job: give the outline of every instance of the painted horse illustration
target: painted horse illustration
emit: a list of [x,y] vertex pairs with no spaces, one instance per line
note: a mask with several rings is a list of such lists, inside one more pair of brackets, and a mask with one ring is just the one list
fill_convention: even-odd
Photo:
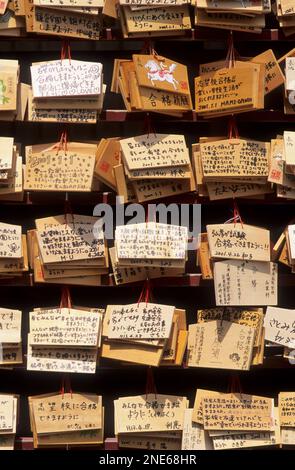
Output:
[[172,84],[175,90],[176,90],[179,83],[173,76],[173,72],[177,66],[177,64],[172,63],[169,68],[162,62],[161,61],[158,63],[154,60],[150,60],[146,63],[145,67],[148,71],[147,75],[149,80],[151,80],[153,87],[154,85],[154,81],[162,81],[160,82],[166,81],[171,84]]

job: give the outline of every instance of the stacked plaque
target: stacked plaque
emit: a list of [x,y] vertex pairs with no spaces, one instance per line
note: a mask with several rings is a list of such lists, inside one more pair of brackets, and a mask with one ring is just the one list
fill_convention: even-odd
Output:
[[145,395],[123,397],[114,401],[115,413],[115,433],[118,437],[119,447],[146,449],[150,448],[175,450],[180,449],[184,420],[184,415],[185,411],[188,407],[188,402],[187,397],[149,393]]
[[155,36],[159,37],[166,36],[176,36],[183,35],[192,28],[189,7],[190,0],[119,0],[120,10],[120,16],[121,26],[124,37],[138,37]]
[[0,143],[1,147],[0,156],[0,201],[19,201],[23,200],[23,169],[22,158],[19,151],[19,145],[15,143],[13,138],[9,137],[0,137]]
[[144,365],[157,366],[163,365],[178,366],[182,365],[187,340],[186,314],[185,310],[177,309],[174,306],[164,305],[148,302],[138,302],[138,303],[126,305],[108,305],[104,319],[103,336],[102,357],[123,362],[127,362]]
[[183,135],[171,134],[145,134],[139,136],[123,139],[119,141],[121,151],[122,163],[114,167],[114,171],[117,184],[117,190],[119,195],[128,201],[129,193],[128,188],[130,188],[137,201],[141,203],[194,191],[195,185],[188,149]]
[[287,37],[293,35],[295,32],[295,7],[292,0],[277,0],[274,4],[274,10],[276,14],[279,24],[283,32]]
[[294,351],[295,339],[294,328],[295,310],[278,307],[267,307],[266,314],[264,319],[265,335],[265,339],[273,345],[283,347],[283,354],[284,358],[288,360],[291,365],[294,361]]
[[24,189],[31,192],[35,191],[42,192],[46,191],[63,192],[89,192],[97,188],[94,179],[94,169],[96,157],[97,145],[95,144],[75,142],[66,142],[62,141],[62,143],[34,145],[26,147],[26,160],[24,176]]
[[197,317],[198,323],[189,325],[188,349],[188,367],[201,367],[221,369],[244,370],[249,370],[251,365],[263,364],[264,340],[263,319],[264,321],[263,309],[259,308],[248,308],[248,309],[228,307],[229,308],[217,308],[198,310]]
[[246,2],[238,2],[230,0],[195,0],[196,8],[196,16],[195,20],[197,26],[229,30],[234,31],[239,31],[259,34],[265,26],[265,14],[270,13],[271,11],[271,0],[250,0]]
[[12,394],[1,394],[0,397],[0,450],[14,450],[14,444],[19,414],[19,396]]
[[131,60],[121,59],[115,59],[112,80],[111,91],[121,94],[127,111],[153,111],[176,116],[181,117],[183,112],[192,110],[192,105],[188,77],[187,67],[184,65],[154,53],[152,54],[134,54]]
[[22,11],[24,14],[24,8],[25,0],[2,0],[0,4],[0,36],[19,37],[25,35],[25,20],[23,15],[18,15],[19,5],[22,4]]
[[31,72],[32,88],[29,94],[28,115],[28,121],[53,122],[88,123],[95,123],[102,108],[105,89],[103,82],[103,67],[101,63],[74,60],[67,58],[61,60],[33,63],[31,67]]
[[4,223],[0,223],[0,279],[3,278],[19,277],[28,271],[28,258],[26,238],[22,233],[22,227],[18,225],[13,225]]
[[269,181],[270,159],[270,143],[229,136],[231,138],[215,137],[209,138],[205,137],[201,137],[198,144],[193,144],[193,164],[198,194],[202,197],[209,197],[210,200],[218,200],[236,197],[247,197],[251,196],[262,197],[266,194],[273,192]]
[[74,2],[70,0],[14,0],[16,12],[16,15],[25,16],[26,26],[27,33],[34,33],[58,36],[62,36],[66,38],[71,38],[92,40],[96,40],[100,39],[102,28],[102,16],[101,11],[104,5],[104,0],[80,0]]
[[262,228],[245,224],[239,219],[239,222],[220,224],[207,225],[207,231],[210,259],[214,261],[213,270],[216,304],[218,306],[244,306],[277,305],[277,264],[271,262],[270,251],[270,231]]
[[99,309],[73,308],[56,308],[36,309],[30,313],[30,327],[28,338],[27,370],[54,372],[81,373],[95,373],[97,364],[98,350],[101,344],[101,338],[103,311]]
[[117,226],[115,233],[115,242],[114,263],[118,268],[132,267],[153,267],[173,269],[185,270],[187,255],[188,232],[187,227],[151,222],[132,224],[124,226]]
[[95,217],[80,215],[69,213],[65,214],[36,220],[36,230],[28,231],[28,242],[30,254],[30,263],[34,270],[35,282],[48,282],[62,284],[85,285],[100,285],[101,281],[101,275],[108,273],[108,254],[105,245],[104,234],[99,219]]
[[[258,62],[234,60],[230,57],[209,71],[203,73],[201,68],[199,76],[195,78],[195,109],[198,115],[209,118],[240,113],[264,108],[265,71],[265,67],[264,63]],[[231,86],[227,86],[230,82]]]
[[294,406],[295,400],[295,394],[291,390],[287,392],[279,392],[279,418],[281,429],[281,444],[289,446],[290,445],[294,445],[295,441],[295,410]]
[[271,140],[270,166],[268,180],[275,188],[277,197],[282,198],[295,199],[295,165],[294,150],[293,150],[295,143],[295,132],[289,131],[284,131],[283,136],[281,135],[276,138]]
[[290,224],[286,226],[284,231],[282,233],[273,247],[272,252],[272,256],[274,260],[278,260],[280,263],[290,268],[293,274],[295,271],[295,249],[294,251],[295,243],[295,227],[294,223],[290,223]]
[[280,445],[280,430],[278,416],[278,409],[274,407],[274,400],[268,397],[251,395],[239,392],[224,393],[208,390],[198,389],[196,393],[194,407],[187,419],[182,446],[182,450],[224,450],[228,449],[260,447],[275,445]]
[[0,366],[11,367],[22,363],[22,343],[21,334],[22,312],[18,310],[16,310],[5,308],[0,308]]
[[103,444],[104,428],[104,409],[102,406],[102,397],[96,394],[84,393],[65,393],[63,390],[58,394],[50,393],[45,395],[33,396],[29,397],[30,422],[34,445],[35,448],[75,447],[88,446],[99,446]]

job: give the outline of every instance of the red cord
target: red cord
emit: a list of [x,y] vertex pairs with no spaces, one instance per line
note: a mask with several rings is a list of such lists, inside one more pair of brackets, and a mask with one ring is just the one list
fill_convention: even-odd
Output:
[[243,221],[240,214],[237,203],[234,197],[233,198],[234,214],[234,226],[236,226],[236,222],[238,221],[242,224],[241,225],[243,229]]
[[73,398],[73,394],[72,389],[70,377],[64,374],[61,380],[61,388],[60,392],[62,396],[63,399],[65,393],[70,393],[71,397],[71,399]]
[[63,40],[61,50],[61,61],[68,59],[71,64],[71,50],[69,40]]
[[235,57],[236,54],[235,51],[233,39],[233,33],[231,30],[228,42],[228,50],[226,58],[227,68],[231,68],[234,67],[236,58]]
[[149,139],[150,134],[153,133],[156,138],[157,136],[156,131],[151,119],[150,113],[146,113],[144,120],[144,132],[147,136]]
[[229,381],[229,385],[228,389],[230,393],[234,394],[239,393],[241,397],[243,392],[239,376],[235,375],[231,375]]
[[152,55],[153,48],[151,42],[151,40],[150,39],[146,39],[143,44],[143,46],[141,50],[141,54],[145,54]]
[[233,115],[229,118],[228,125],[228,138],[230,139],[234,138],[239,139],[239,134],[235,117]]
[[68,146],[68,137],[66,129],[64,132],[64,142],[63,140],[65,154],[67,154]]
[[63,286],[62,289],[60,305],[60,308],[67,308],[71,309],[72,307],[72,303],[70,291],[68,287],[67,286]]
[[153,296],[151,283],[150,279],[147,278],[144,283],[138,300],[138,305],[140,302],[144,302],[147,304],[152,301],[153,301]]
[[152,368],[150,365],[147,370],[146,389],[146,400],[149,394],[153,394],[155,395],[155,399],[157,399],[157,389],[156,389],[154,377]]

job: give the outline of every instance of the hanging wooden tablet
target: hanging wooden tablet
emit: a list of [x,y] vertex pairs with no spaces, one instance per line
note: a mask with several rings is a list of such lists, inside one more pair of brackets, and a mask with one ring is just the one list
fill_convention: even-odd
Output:
[[228,224],[219,224],[207,225],[206,228],[207,229],[210,254],[212,258],[244,259],[258,261],[270,261],[270,234],[269,230],[240,223],[230,223]]
[[[123,434],[132,432],[138,434],[136,433],[146,432],[181,431],[183,428],[184,411],[187,407],[187,399],[184,397],[157,394],[157,398],[152,394],[146,395],[120,398],[115,401],[115,418],[117,425],[117,430],[118,434]],[[131,406],[133,410],[141,409],[140,420],[138,420],[127,411],[130,406]],[[172,420],[166,417],[165,410],[172,407],[174,409],[173,418]],[[149,412],[151,400],[161,411],[159,412]]]
[[203,367],[221,369],[228,369],[249,370],[252,358],[255,332],[254,328],[229,322],[225,320],[215,320],[202,324],[192,324],[189,326],[188,349],[188,367]]
[[[51,395],[47,397],[31,397],[32,413],[37,434],[49,434],[64,433],[76,431],[91,430],[98,430],[102,428],[102,397],[94,394],[62,393],[55,395]],[[57,412],[62,418],[58,421],[54,418]],[[73,423],[72,416],[73,410],[75,413],[75,423]],[[46,415],[46,420],[43,419]],[[54,409],[52,406],[54,403]]]
[[[204,428],[208,430],[235,430],[248,431],[252,430],[259,431],[270,431],[274,429],[273,422],[273,400],[269,398],[244,394],[224,393],[220,393],[219,396],[209,396],[203,395],[202,404],[204,424]],[[230,411],[230,419],[227,418]]]
[[49,144],[37,145],[26,147],[26,155],[25,178],[24,186],[25,190],[34,191],[70,191],[87,192],[91,191],[93,182],[93,177],[97,146],[94,144],[88,144],[73,142],[66,143],[66,148],[59,149],[56,144]]
[[252,182],[257,181],[262,182],[266,182],[269,173],[270,151],[270,144],[266,142],[262,142],[236,138],[231,139],[205,143],[200,144],[201,157],[203,173],[205,181],[227,180],[230,178],[238,181],[250,177]]
[[91,40],[99,40],[102,32],[102,19],[101,14],[97,15],[89,15],[85,13],[55,9],[37,6],[34,6],[32,0],[26,0],[28,3],[28,8],[26,11],[26,17],[27,31],[42,34],[77,38]]
[[121,24],[123,28],[126,31],[125,36],[131,36],[136,37],[147,33],[154,34],[152,33],[163,35],[167,34],[184,32],[191,28],[191,23],[188,6],[187,5],[167,6],[161,6],[153,8],[141,9],[140,11],[134,10],[128,5],[121,7]]
[[[101,229],[96,230],[94,235],[94,225],[98,218],[87,216],[75,215],[71,216],[71,221],[64,220],[66,216],[62,215],[43,219],[37,219],[36,222],[38,242],[42,258],[44,263],[57,263],[61,262],[72,261],[101,259],[103,261],[105,254],[104,240],[103,233]],[[62,236],[64,247],[59,243]],[[52,238],[55,234],[56,239]]]
[[[263,103],[259,103],[259,76],[261,73],[261,65],[248,63],[240,67],[224,68],[211,73],[205,74],[195,79],[195,99],[196,113],[204,115],[209,114],[213,115],[217,112],[221,112],[227,114],[235,113],[247,110],[263,108]],[[215,85],[218,84],[218,92]]]
[[42,98],[69,97],[88,97],[100,95],[102,90],[102,64],[100,63],[62,59],[64,60],[36,63],[31,66],[31,71],[33,94],[34,99]]
[[214,262],[214,279],[216,306],[237,306],[273,305],[277,304],[277,287],[278,282],[277,275],[277,264],[273,263],[253,261],[229,260]]

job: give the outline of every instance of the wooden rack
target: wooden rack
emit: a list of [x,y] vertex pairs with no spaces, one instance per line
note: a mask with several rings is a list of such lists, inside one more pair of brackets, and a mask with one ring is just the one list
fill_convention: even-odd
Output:
[[[114,361],[112,365],[100,364],[95,375],[72,374],[73,390],[101,393],[106,407],[106,431],[105,450],[117,449],[118,444],[114,437],[112,399],[125,395],[143,393],[146,379],[146,367],[124,366]],[[191,77],[197,76],[197,64],[224,57],[228,32],[205,28],[195,28],[182,38],[152,38],[157,52],[188,64]],[[30,450],[34,448],[29,428],[27,396],[59,390],[61,374],[26,371],[24,366],[10,370],[0,369],[0,391],[21,394],[20,420],[16,445],[17,449]],[[156,299],[163,303],[169,303],[186,309],[189,324],[195,321],[197,308],[212,307],[215,303],[213,281],[203,281],[194,264],[194,271],[179,277],[155,280],[153,284]],[[129,113],[122,109],[122,102],[119,96],[110,96],[108,89],[104,110],[97,124],[68,124],[69,136],[72,132],[76,140],[98,139],[102,137],[135,135],[143,130],[144,113]],[[24,313],[23,328],[24,351],[28,329],[28,313],[31,307],[57,305],[60,294],[60,286],[49,284],[35,285],[32,272],[21,277],[0,280],[1,306],[21,309]],[[154,371],[157,389],[163,393],[188,395],[192,406],[196,387],[204,387],[226,390],[231,372],[222,370],[163,367]],[[276,397],[279,391],[292,390],[294,386],[292,379],[292,365],[282,358],[281,352],[267,352],[264,365],[239,374],[245,392]],[[105,66],[105,81],[110,84],[113,61],[114,57],[130,57],[133,51],[141,50],[143,39],[123,39],[117,30],[105,29],[102,41],[71,41],[72,55],[76,58],[99,59]],[[32,36],[22,38],[0,38],[0,58],[19,58],[23,82],[29,82],[29,66],[33,61],[49,60],[59,57],[60,42],[57,38]],[[65,194],[54,194],[26,193],[23,202],[0,203],[1,221],[22,224],[25,230],[33,227],[35,218],[59,213],[64,207]],[[274,93],[267,101],[267,110],[246,113],[236,116],[241,135],[270,138],[285,129],[294,130],[295,115],[284,115],[278,94]],[[274,242],[284,226],[294,215],[294,201],[279,200],[268,196],[265,200],[239,200],[239,207],[245,221],[271,228]],[[111,276],[105,276],[100,287],[71,287],[73,300],[81,305],[103,307],[111,302],[126,303],[137,298],[142,284],[115,286]],[[170,131],[182,129],[190,146],[201,135],[217,135],[225,129],[226,123],[224,119],[203,119],[190,112],[180,120],[154,114],[152,118],[157,129]],[[279,29],[265,29],[261,35],[234,32],[235,47],[243,54],[253,55],[271,47],[279,58],[292,48],[293,37],[285,37]],[[0,121],[0,135],[14,136],[22,146],[53,141],[64,124],[28,122],[4,122]],[[201,203],[203,228],[208,223],[223,221],[230,217],[232,209],[231,201],[210,202],[191,194],[168,201],[182,203]],[[74,211],[91,214],[94,205],[100,202],[114,203],[114,195],[108,191],[100,193],[69,195]],[[280,266],[279,281],[279,306],[294,308],[295,275]]]

